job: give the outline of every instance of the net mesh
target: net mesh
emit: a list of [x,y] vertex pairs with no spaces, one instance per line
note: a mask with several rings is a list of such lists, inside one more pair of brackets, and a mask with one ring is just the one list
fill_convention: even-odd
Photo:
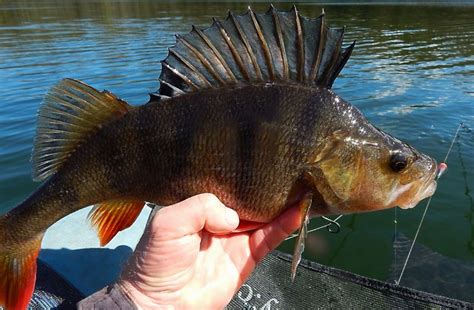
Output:
[[[474,304],[384,282],[357,275],[352,273],[302,259],[294,284],[290,279],[291,256],[282,252],[274,251],[261,262],[247,282],[243,285],[226,309],[329,309],[341,308],[346,309],[382,309],[405,308],[428,309],[446,309],[450,308],[465,309],[474,309]],[[47,265],[39,260],[37,286],[32,300],[28,309],[74,309],[76,303],[83,298],[82,294]]]
[[68,282],[45,263],[39,259],[38,261],[36,286],[34,294],[28,308],[31,309],[75,309],[75,304],[85,297],[71,284]]
[[466,302],[432,294],[360,276],[352,273],[303,260],[299,268],[295,281],[291,283],[290,276],[291,256],[280,252],[272,252],[257,268],[251,277],[242,287],[228,306],[228,309],[323,309],[327,308],[334,309],[382,309],[405,308],[428,309],[439,309],[456,308],[473,309],[473,304]]
[[[448,257],[434,251],[420,243],[416,243],[413,249],[400,285],[440,295],[448,296],[462,300],[474,302],[474,263]],[[390,270],[389,282],[394,282],[399,276],[413,240],[408,238],[401,233],[397,233],[394,238],[393,247],[393,258]]]

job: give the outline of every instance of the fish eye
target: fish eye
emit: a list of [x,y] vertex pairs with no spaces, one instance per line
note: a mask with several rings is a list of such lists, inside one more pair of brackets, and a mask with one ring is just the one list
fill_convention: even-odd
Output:
[[400,172],[404,170],[408,165],[408,157],[403,154],[399,152],[392,154],[390,161],[390,165],[391,169],[395,172]]

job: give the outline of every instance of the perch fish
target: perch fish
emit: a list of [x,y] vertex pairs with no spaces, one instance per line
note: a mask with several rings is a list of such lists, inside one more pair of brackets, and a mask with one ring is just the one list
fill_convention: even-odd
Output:
[[435,192],[437,168],[435,160],[373,126],[358,109],[334,93],[331,86],[351,55],[355,42],[343,48],[344,30],[327,27],[324,13],[314,20],[301,16],[295,7],[286,13],[271,7],[266,13],[257,14],[250,10],[241,16],[231,13],[223,20],[215,20],[208,29],[193,27],[190,33],[180,36],[162,64],[159,91],[150,95],[149,103],[135,107],[107,91],[99,91],[75,79],[63,79],[47,93],[39,112],[32,162],[34,179],[44,183],[22,203],[0,218],[0,304],[9,309],[25,309],[35,286],[36,262],[45,230],[60,219],[86,206],[95,205],[89,217],[98,232],[101,245],[106,245],[118,232],[133,224],[147,201],[166,206],[203,192],[213,193],[226,205],[236,210],[241,220],[240,230],[250,229],[272,220],[290,206],[300,207],[301,225],[296,245],[292,273],[293,278],[303,250],[307,220],[312,216],[376,211],[393,207],[410,208]]

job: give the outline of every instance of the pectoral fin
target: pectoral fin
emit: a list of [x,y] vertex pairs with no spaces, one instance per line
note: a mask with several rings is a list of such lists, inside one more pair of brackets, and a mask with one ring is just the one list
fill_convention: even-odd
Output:
[[293,282],[296,275],[297,268],[301,260],[302,252],[303,254],[305,242],[308,230],[307,229],[307,225],[309,221],[309,212],[312,204],[312,200],[313,194],[309,192],[303,199],[300,203],[301,217],[301,224],[295,245],[291,269],[291,278]]

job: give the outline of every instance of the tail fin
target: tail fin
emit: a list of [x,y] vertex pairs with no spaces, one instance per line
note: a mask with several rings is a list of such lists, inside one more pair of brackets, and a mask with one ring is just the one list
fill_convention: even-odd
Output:
[[42,235],[37,238],[28,241],[24,243],[13,245],[7,244],[4,239],[6,234],[2,233],[0,237],[0,305],[5,307],[6,310],[19,310],[26,309],[31,298],[35,287],[37,263],[36,260],[40,250]]

